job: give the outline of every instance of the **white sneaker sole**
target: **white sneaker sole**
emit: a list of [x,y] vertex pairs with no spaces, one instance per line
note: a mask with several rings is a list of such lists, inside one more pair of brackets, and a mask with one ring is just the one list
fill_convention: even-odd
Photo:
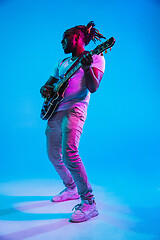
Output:
[[72,217],[68,220],[73,223],[78,223],[86,221],[92,218],[97,216],[99,214],[98,210],[94,210],[93,212],[87,215],[86,215],[84,219],[72,219]]
[[53,202],[63,202],[73,200],[79,199],[81,197],[79,196],[67,196],[69,197],[62,199],[64,198],[58,199],[54,199],[54,197],[50,200]]

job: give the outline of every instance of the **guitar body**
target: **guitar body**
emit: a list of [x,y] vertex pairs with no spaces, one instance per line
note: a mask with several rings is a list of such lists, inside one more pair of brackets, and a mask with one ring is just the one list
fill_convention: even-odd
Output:
[[46,98],[43,104],[41,111],[40,117],[44,120],[49,120],[51,116],[52,116],[60,102],[63,100],[65,91],[68,86],[68,81],[67,81],[63,83],[60,87],[57,92],[54,93],[52,97]]
[[[69,82],[70,77],[82,66],[80,61],[83,57],[82,55],[81,59],[78,59],[71,67],[66,73],[64,78],[59,80],[56,84],[56,92],[53,91],[53,95],[51,96],[46,98],[43,104],[41,112],[41,115],[40,115],[43,120],[47,120],[51,118],[56,110],[57,107],[62,100],[63,100],[65,91],[67,89]],[[115,39],[112,37],[100,45],[98,45],[93,51],[92,49],[89,53],[92,55],[97,54],[97,55],[109,48],[111,48],[114,44],[115,43]]]

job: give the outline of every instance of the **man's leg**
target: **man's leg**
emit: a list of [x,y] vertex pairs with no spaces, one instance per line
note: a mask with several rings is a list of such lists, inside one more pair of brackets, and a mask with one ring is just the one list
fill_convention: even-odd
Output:
[[[60,111],[55,114],[48,122],[46,130],[47,144],[47,151],[49,159],[54,166],[57,172],[63,181],[63,182],[66,187],[67,188],[63,191],[57,196],[53,197],[52,201],[63,201],[76,198],[75,199],[79,198],[79,197],[75,189],[76,185],[70,172],[66,167],[62,159],[62,135],[61,126],[65,113],[64,111]],[[72,195],[71,197],[68,195]],[[74,189],[73,191],[71,190]]]
[[82,200],[85,200],[91,203],[92,203],[94,199],[91,186],[88,180],[87,174],[84,166],[78,152],[78,149],[80,138],[85,120],[86,117],[83,112],[77,108],[78,107],[68,110],[67,116],[63,119],[62,128],[62,149],[64,161],[67,167],[71,173],[75,183],[78,189],[78,193],[80,194]]
[[73,177],[78,189],[78,193],[80,194],[82,200],[80,204],[78,204],[74,207],[75,211],[72,215],[70,219],[71,222],[76,222],[74,223],[83,222],[89,220],[89,219],[98,215],[98,211],[96,205],[93,194],[92,193],[92,189],[87,177],[86,171],[83,164],[81,159],[78,153],[78,149],[80,138],[82,131],[85,119],[85,117],[82,111],[77,108],[74,108],[70,110],[69,109],[67,117],[64,122],[63,125],[62,143],[63,155],[65,163],[67,167],[70,171]]

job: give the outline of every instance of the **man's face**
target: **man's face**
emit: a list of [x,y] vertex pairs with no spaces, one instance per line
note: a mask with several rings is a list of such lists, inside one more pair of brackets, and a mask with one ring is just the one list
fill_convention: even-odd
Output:
[[74,48],[75,50],[76,45],[75,34],[71,34],[67,33],[68,34],[64,34],[63,37],[62,42],[61,40],[62,46],[63,48],[65,53],[69,53],[73,52]]

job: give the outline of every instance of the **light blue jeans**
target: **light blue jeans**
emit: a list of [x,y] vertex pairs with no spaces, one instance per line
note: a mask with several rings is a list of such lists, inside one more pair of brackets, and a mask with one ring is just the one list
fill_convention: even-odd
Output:
[[47,144],[47,150],[48,156],[50,160],[54,166],[57,172],[63,181],[63,182],[66,187],[73,188],[77,185],[78,192],[82,200],[87,200],[90,202],[92,202],[94,198],[92,193],[92,189],[88,179],[86,171],[78,152],[78,148],[81,134],[82,134],[83,127],[86,117],[84,113],[78,107],[74,107],[74,108],[66,110],[56,112],[48,121],[46,130]]

